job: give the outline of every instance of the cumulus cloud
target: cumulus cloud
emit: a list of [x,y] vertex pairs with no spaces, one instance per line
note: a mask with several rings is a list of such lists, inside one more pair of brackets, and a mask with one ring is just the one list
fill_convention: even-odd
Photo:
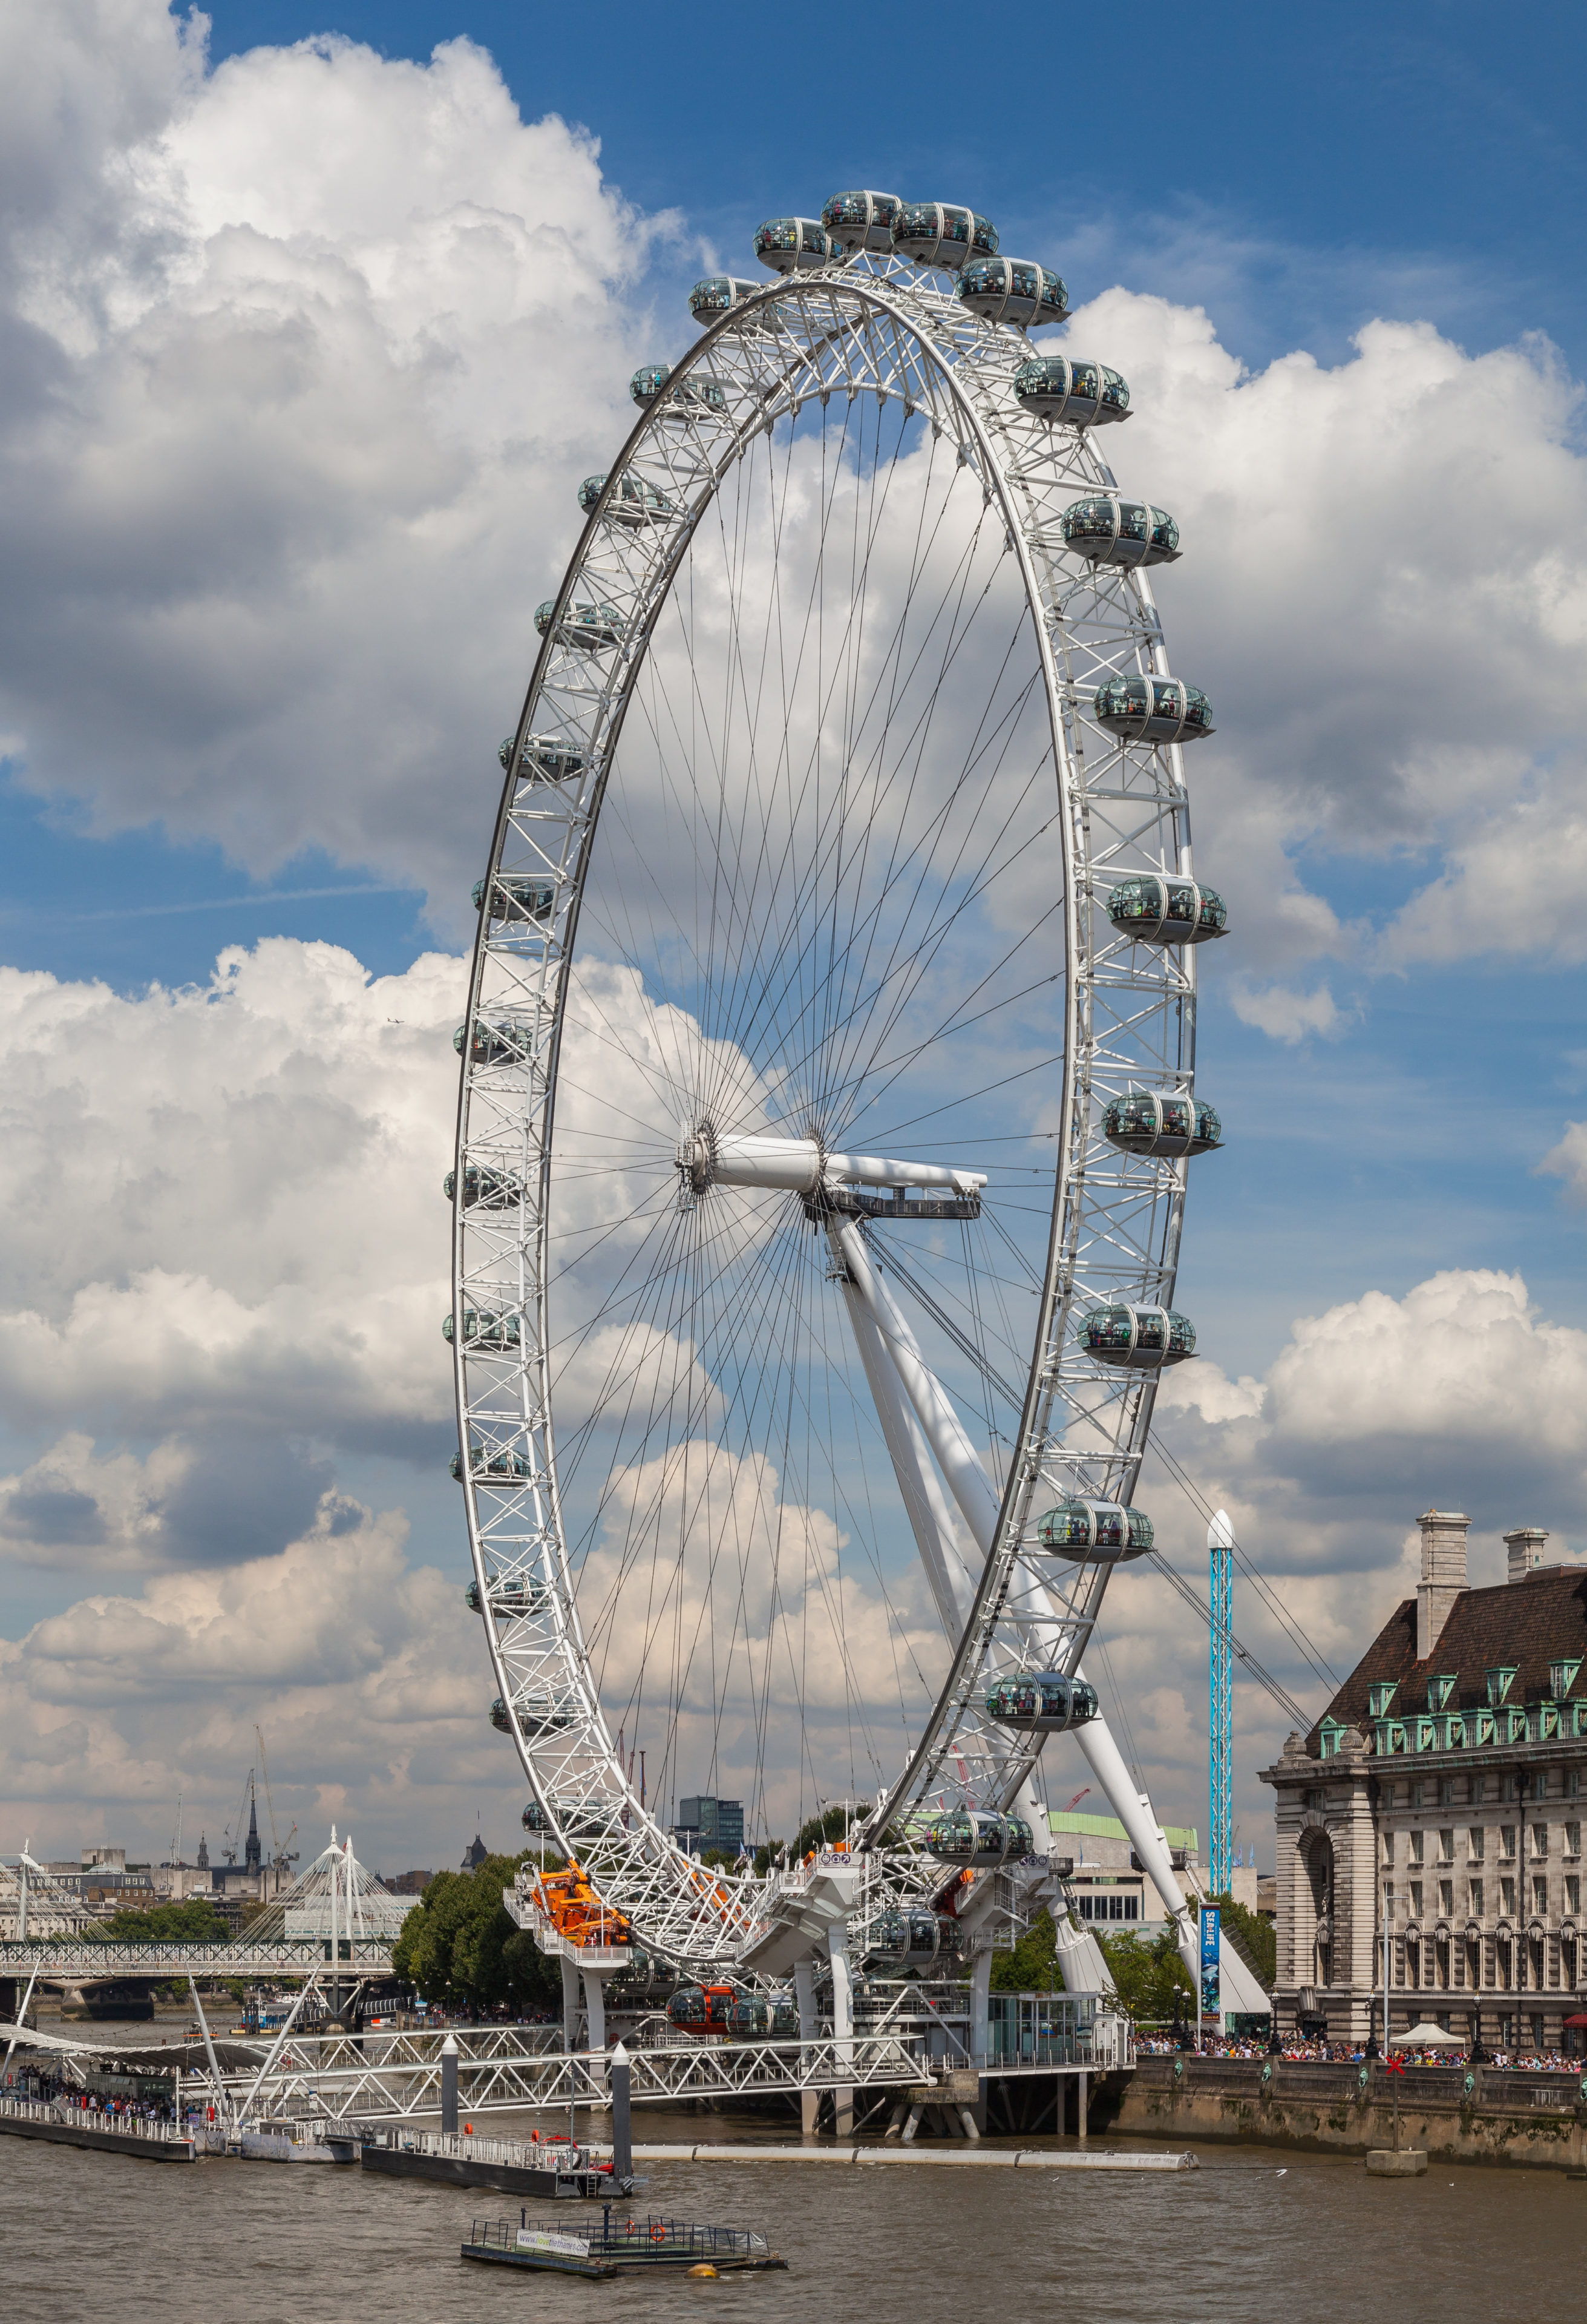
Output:
[[[87,792],[103,828],[158,815],[263,872],[308,844],[433,885],[444,916],[462,890],[495,781],[490,747],[509,720],[528,660],[527,607],[554,583],[575,530],[577,475],[609,462],[632,416],[622,390],[631,364],[679,335],[644,309],[647,263],[669,221],[640,217],[605,178],[595,143],[555,118],[527,119],[486,53],[462,39],[414,64],[330,35],[206,65],[202,19],[179,22],[156,0],[34,1],[10,13],[11,90],[51,90],[9,120],[0,572],[12,576],[0,641],[0,719],[40,790]],[[1125,481],[1173,506],[1187,553],[1160,587],[1176,661],[1214,694],[1220,736],[1195,757],[1203,862],[1232,893],[1245,965],[1288,982],[1297,964],[1373,952],[1371,934],[1344,924],[1307,849],[1395,859],[1410,896],[1388,933],[1385,961],[1440,957],[1477,936],[1527,951],[1579,945],[1569,878],[1540,909],[1526,884],[1542,837],[1571,831],[1581,762],[1573,686],[1587,613],[1577,388],[1543,342],[1469,355],[1424,323],[1376,320],[1333,367],[1298,350],[1251,374],[1199,310],[1116,287],[1078,309],[1069,339],[1126,371],[1137,415],[1109,450]],[[1246,1008],[1280,1039],[1323,1029],[1321,988]]]
[[1312,1035],[1328,1036],[1338,1029],[1341,1015],[1326,985],[1305,993],[1280,984],[1254,987],[1237,981],[1230,990],[1231,1005],[1241,1020],[1290,1046]]
[[1360,334],[1350,359],[1329,368],[1299,351],[1249,374],[1199,311],[1115,288],[1077,312],[1069,341],[1118,365],[1131,381],[1134,413],[1124,443],[1107,447],[1124,482],[1169,506],[1180,522],[1185,558],[1158,586],[1176,667],[1212,694],[1219,735],[1194,755],[1200,866],[1235,904],[1242,963],[1273,967],[1341,953],[1363,963],[1376,952],[1368,932],[1346,928],[1305,879],[1306,847],[1398,860],[1411,897],[1388,930],[1387,959],[1444,958],[1458,926],[1461,949],[1575,950],[1582,941],[1568,875],[1532,900],[1540,844],[1552,860],[1559,830],[1573,862],[1581,761],[1574,687],[1587,613],[1587,567],[1581,548],[1587,473],[1573,438],[1581,391],[1543,341],[1470,355],[1424,324],[1379,320]]
[[510,1752],[485,1722],[478,1635],[455,1583],[406,1559],[406,1521],[326,1494],[300,1536],[271,1554],[214,1570],[165,1573],[148,1580],[136,1594],[89,1596],[0,1647],[0,1783],[14,1816],[36,1832],[65,1820],[86,1837],[126,1837],[130,1827],[164,1854],[180,1793],[187,1802],[186,1852],[207,1820],[213,1854],[220,1814],[230,1812],[245,1768],[257,1763],[254,1721],[265,1727],[275,1807],[283,1837],[293,1821],[312,1854],[330,1821],[358,1803],[360,1854],[390,1870],[404,1868],[416,1830],[454,1828],[457,1785],[494,1808],[495,1838],[508,1845],[523,1786]]
[[0,572],[8,575],[0,700],[28,781],[41,790],[87,791],[105,827],[161,816],[183,835],[211,835],[260,872],[309,844],[461,891],[495,780],[492,746],[510,720],[525,675],[528,608],[553,585],[578,523],[576,480],[627,432],[626,374],[647,347],[634,290],[656,232],[603,181],[594,143],[554,117],[526,124],[488,55],[465,38],[444,44],[427,65],[390,60],[334,35],[205,65],[203,19],[179,24],[156,0],[37,1],[11,11],[0,75],[22,119],[9,173],[21,186],[7,252],[8,389],[0,431]]
[[447,1214],[440,1185],[449,1158],[455,1065],[448,1036],[462,1006],[461,964],[427,954],[400,976],[375,979],[336,946],[271,939],[223,954],[208,986],[122,997],[105,987],[0,969],[0,1183],[13,1226],[0,1269],[0,1381],[18,1419],[161,1435],[193,1429],[277,1436],[294,1430],[334,1442],[399,1450],[438,1445],[450,1398],[438,1321],[447,1302]]

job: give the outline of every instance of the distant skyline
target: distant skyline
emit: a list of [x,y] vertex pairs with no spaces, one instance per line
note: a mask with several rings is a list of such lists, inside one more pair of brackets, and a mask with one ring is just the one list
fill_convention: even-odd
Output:
[[[1205,1355],[1171,1379],[1160,1433],[1342,1673],[1414,1579],[1415,1517],[1431,1504],[1472,1514],[1473,1581],[1500,1579],[1506,1526],[1547,1525],[1564,1555],[1587,1551],[1583,1222],[1587,1181],[1581,660],[1587,628],[1579,13],[1426,5],[1303,16],[1149,6],[1078,25],[1016,7],[964,63],[832,23],[519,7],[216,5],[206,42],[153,0],[22,1],[0,27],[0,1029],[7,1232],[0,1288],[0,1788],[41,1853],[105,1841],[164,1853],[179,1787],[191,1827],[225,1821],[263,1723],[279,1810],[305,1834],[349,1817],[365,1861],[452,1863],[477,1820],[505,1846],[522,1797],[469,1618],[441,1315],[462,945],[534,631],[576,531],[573,489],[627,429],[631,368],[689,343],[688,283],[716,263],[748,274],[754,224],[857,182],[973,201],[1070,281],[1073,345],[1119,364],[1136,392],[1119,471],[1179,517],[1187,551],[1160,591],[1177,665],[1212,694],[1218,730],[1190,767],[1200,872],[1229,896],[1235,934],[1207,969],[1199,1072],[1229,1139],[1194,1179],[1179,1290]],[[1160,1583],[1126,1574],[1108,1600],[1109,1652],[1160,1817],[1205,1829],[1205,1644]],[[1241,1682],[1234,1766],[1241,1839],[1271,1851],[1271,1802],[1254,1778],[1285,1722]],[[1180,1567],[1205,1582],[1205,1522],[1151,1462],[1142,1489]],[[1318,1683],[1237,1582],[1236,1628],[1316,1710]]]

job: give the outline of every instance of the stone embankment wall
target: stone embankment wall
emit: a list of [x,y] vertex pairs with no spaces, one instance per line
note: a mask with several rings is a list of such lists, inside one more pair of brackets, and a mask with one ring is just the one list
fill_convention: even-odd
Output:
[[1424,2148],[1436,2158],[1553,2169],[1587,2169],[1587,2076],[1514,2072],[1482,2067],[1422,2068],[1408,2064],[1402,2078],[1387,2076],[1381,2064],[1323,2064],[1285,2061],[1205,2059],[1142,2057],[1133,2074],[1109,2078],[1096,2091],[1088,2115],[1091,2135],[1110,2131],[1148,2136],[1168,2144],[1222,2140],[1280,2145],[1304,2151],[1356,2153],[1392,2145],[1394,2083],[1399,2084],[1399,2144]]

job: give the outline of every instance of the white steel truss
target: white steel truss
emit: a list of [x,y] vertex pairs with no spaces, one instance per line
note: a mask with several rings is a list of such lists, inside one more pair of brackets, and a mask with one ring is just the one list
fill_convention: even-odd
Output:
[[[1118,1149],[1102,1130],[1107,1102],[1136,1088],[1188,1098],[1195,1073],[1195,948],[1136,945],[1114,927],[1106,907],[1115,884],[1139,872],[1189,877],[1193,862],[1180,746],[1121,739],[1097,723],[1092,698],[1110,678],[1170,675],[1160,623],[1145,575],[1088,563],[1066,547],[1059,515],[1075,495],[1115,487],[1090,431],[1033,418],[1013,393],[1013,374],[1032,352],[1022,331],[977,320],[924,268],[860,256],[767,284],[708,329],[636,425],[594,505],[555,602],[514,737],[489,861],[464,1029],[454,1176],[453,1327],[462,1473],[474,1572],[502,1709],[552,1840],[577,1857],[644,1944],[681,1970],[705,1978],[734,1963],[765,1926],[780,1882],[704,1869],[644,1807],[603,1715],[583,1631],[560,1501],[553,1418],[553,1120],[581,908],[618,745],[669,595],[725,479],[764,434],[812,407],[863,398],[919,418],[975,485],[1018,574],[1051,737],[1053,947],[1062,952],[1063,1048],[1044,1065],[1054,1125],[1050,1229],[1005,1485],[945,1686],[858,1840],[876,1901],[929,1895],[943,1878],[910,1841],[922,1804],[946,1788],[997,1809],[1020,1798],[1041,1747],[987,1720],[980,1702],[989,1678],[1035,1667],[1077,1669],[1111,1571],[1105,1561],[1064,1565],[1041,1553],[1033,1529],[1045,1508],[1070,1496],[1129,1505],[1147,1443],[1157,1374],[1101,1366],[1078,1343],[1078,1319],[1112,1300],[1167,1308],[1173,1296],[1188,1164]],[[498,892],[534,901],[496,913]],[[632,484],[649,514],[636,523]]]

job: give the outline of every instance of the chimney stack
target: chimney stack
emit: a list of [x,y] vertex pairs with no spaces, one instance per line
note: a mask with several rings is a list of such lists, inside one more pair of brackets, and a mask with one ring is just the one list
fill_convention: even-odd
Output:
[[1544,1559],[1544,1546],[1549,1536],[1546,1529],[1527,1527],[1511,1530],[1503,1536],[1508,1553],[1508,1582],[1513,1583],[1525,1579],[1529,1572],[1542,1565]]
[[1426,1662],[1431,1657],[1455,1600],[1467,1588],[1467,1531],[1470,1520],[1464,1514],[1429,1510],[1417,1520],[1421,1535],[1421,1577],[1417,1591],[1417,1661]]

